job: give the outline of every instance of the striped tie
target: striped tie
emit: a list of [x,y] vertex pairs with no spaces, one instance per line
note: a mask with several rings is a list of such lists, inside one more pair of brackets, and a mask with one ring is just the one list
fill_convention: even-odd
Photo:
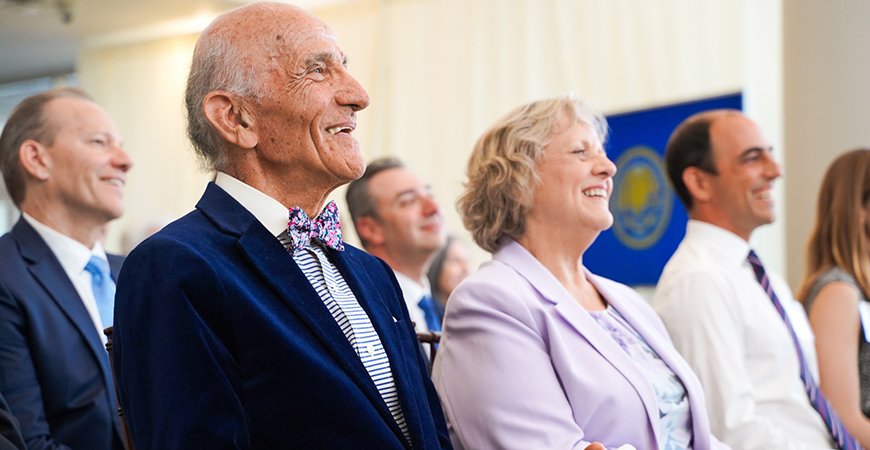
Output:
[[800,365],[800,375],[811,403],[821,416],[840,449],[845,450],[863,450],[862,446],[856,441],[846,429],[838,415],[823,394],[816,383],[804,358],[796,335],[782,305],[775,294],[763,267],[755,252],[751,250],[747,258],[753,269],[757,279],[782,317],[794,340]]

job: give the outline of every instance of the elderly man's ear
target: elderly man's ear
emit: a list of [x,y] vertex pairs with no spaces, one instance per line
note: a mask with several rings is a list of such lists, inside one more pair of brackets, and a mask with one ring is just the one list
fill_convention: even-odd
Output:
[[243,101],[233,94],[227,91],[212,91],[203,99],[203,109],[206,117],[215,129],[229,142],[239,147],[248,149],[256,147],[259,138],[254,130],[254,118]]

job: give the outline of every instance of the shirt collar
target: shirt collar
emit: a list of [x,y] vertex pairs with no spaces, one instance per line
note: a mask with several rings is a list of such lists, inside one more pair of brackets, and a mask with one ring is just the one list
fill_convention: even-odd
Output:
[[88,262],[92,256],[96,256],[107,263],[107,257],[104,249],[98,240],[92,249],[88,249],[85,245],[59,232],[40,222],[28,214],[22,211],[22,216],[34,229],[45,242],[58,260],[65,271],[69,274],[77,274],[83,271]]
[[707,222],[696,220],[689,220],[686,232],[686,238],[698,242],[703,242],[710,250],[736,265],[740,265],[745,262],[751,248],[748,242],[739,236],[725,229]]
[[254,215],[257,220],[274,236],[278,236],[287,231],[289,216],[288,209],[275,199],[235,178],[223,172],[218,172],[214,183],[220,187],[250,212]]
[[408,299],[412,299],[416,302],[420,300],[425,295],[430,294],[430,288],[428,284],[428,280],[424,280],[424,284],[422,287],[420,284],[404,274],[394,270],[395,275],[404,295]]

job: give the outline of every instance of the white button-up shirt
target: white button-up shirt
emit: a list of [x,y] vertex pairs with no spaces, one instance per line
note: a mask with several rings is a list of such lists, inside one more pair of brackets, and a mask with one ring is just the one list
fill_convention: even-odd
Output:
[[100,242],[96,242],[92,250],[81,243],[45,225],[26,213],[22,213],[22,217],[30,224],[45,242],[62,266],[88,312],[101,339],[105,345],[107,338],[103,332],[104,328],[113,324],[103,324],[100,315],[94,295],[92,285],[92,276],[90,272],[86,271],[85,267],[92,256],[96,256],[106,262],[106,267],[110,267],[107,260],[107,256]]
[[410,319],[415,323],[415,332],[424,332],[429,331],[425,316],[425,312],[420,308],[419,303],[425,294],[431,295],[430,290],[428,286],[422,286],[409,277],[397,271],[393,271],[402,290],[405,303],[408,310]]
[[[743,450],[806,449],[834,449],[830,435],[823,421],[811,404],[801,381],[799,363],[793,339],[784,321],[757,280],[747,259],[750,247],[746,241],[733,233],[705,222],[690,221],[683,241],[664,269],[652,303],[667,327],[676,347],[695,370],[704,388],[713,434],[734,448]],[[767,271],[772,287],[785,308],[801,343],[802,351],[809,366],[817,373],[817,363],[811,330],[801,305],[796,302],[783,279]]]

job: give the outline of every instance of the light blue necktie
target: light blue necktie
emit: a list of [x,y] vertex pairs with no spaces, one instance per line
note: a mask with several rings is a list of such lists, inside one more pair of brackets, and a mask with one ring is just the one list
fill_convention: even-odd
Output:
[[114,305],[115,285],[108,271],[107,263],[103,260],[95,256],[91,257],[84,269],[92,274],[92,288],[102,323],[103,329],[113,325],[113,313]]

